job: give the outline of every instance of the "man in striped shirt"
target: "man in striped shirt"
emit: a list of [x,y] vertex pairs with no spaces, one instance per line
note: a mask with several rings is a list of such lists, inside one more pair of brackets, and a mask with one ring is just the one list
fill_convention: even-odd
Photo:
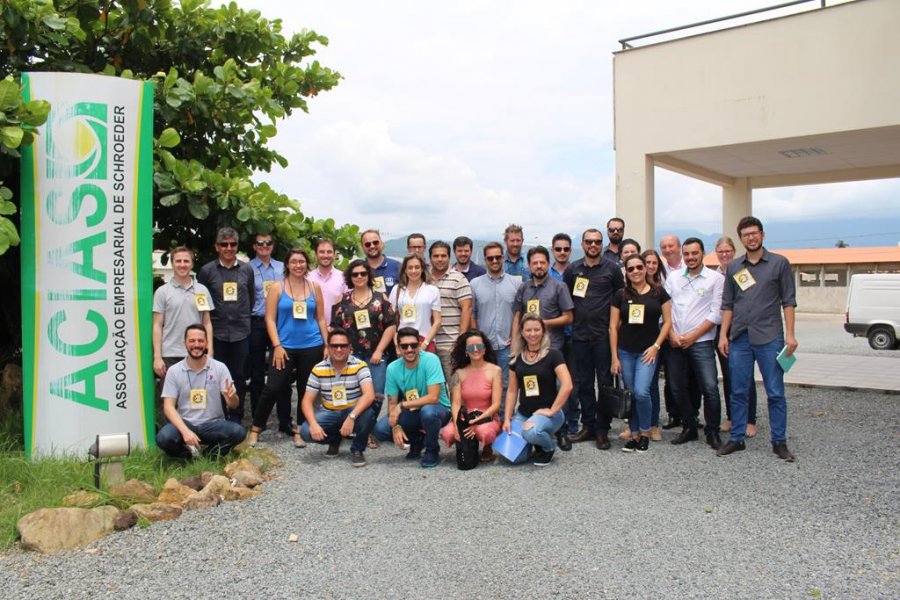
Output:
[[[328,335],[328,357],[313,368],[308,381],[301,406],[306,421],[301,428],[301,436],[305,441],[329,445],[325,456],[332,457],[338,456],[341,440],[355,432],[351,445],[351,464],[355,467],[366,466],[364,454],[370,434],[375,424],[376,416],[370,407],[375,397],[371,374],[366,363],[350,355],[350,342],[348,333],[343,328],[334,328]],[[320,395],[322,406],[317,410],[313,409],[314,400]]]
[[429,251],[434,285],[438,287],[441,297],[441,321],[440,328],[434,340],[437,354],[440,359],[445,378],[449,382],[451,373],[451,352],[458,337],[470,328],[472,311],[472,293],[470,284],[463,274],[450,270],[450,247],[446,242],[436,241],[430,247]]

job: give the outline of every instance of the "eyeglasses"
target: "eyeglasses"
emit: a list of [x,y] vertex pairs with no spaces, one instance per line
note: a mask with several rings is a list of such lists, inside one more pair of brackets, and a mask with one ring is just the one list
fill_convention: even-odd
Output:
[[485,257],[485,261],[494,262],[500,261],[503,259],[502,255],[497,255],[499,256],[487,256]]
[[378,246],[380,243],[379,239],[374,241],[364,242],[364,247],[369,248]]
[[287,263],[291,266],[304,266],[308,263],[304,260],[292,260]]
[[640,264],[626,267],[626,271],[629,273],[636,271],[642,271],[644,270],[644,266]]
[[477,343],[475,344],[470,344],[466,345],[466,351],[471,353],[478,351],[482,351],[486,348],[484,343]]
[[760,231],[753,231],[751,232],[740,233],[740,237],[743,238],[760,237],[763,233]]
[[586,245],[602,245],[602,239],[586,239],[582,242]]
[[624,232],[624,228],[622,227],[608,227],[608,231],[609,233],[613,233],[615,232],[620,233]]
[[416,349],[419,345],[418,341],[417,343],[400,343],[399,346],[402,350]]
[[255,242],[255,245],[261,247],[269,247],[273,245],[273,241],[269,240],[265,241],[259,241]]
[[330,343],[329,346],[331,349],[340,350],[346,349],[350,347],[348,343]]
[[568,247],[555,247],[552,249],[556,252],[570,252],[572,248]]
[[218,246],[225,248],[232,247],[237,247],[238,243],[236,242],[220,242],[219,241]]
[[351,272],[351,277],[355,278],[358,277],[367,277],[369,272],[363,271],[360,272]]

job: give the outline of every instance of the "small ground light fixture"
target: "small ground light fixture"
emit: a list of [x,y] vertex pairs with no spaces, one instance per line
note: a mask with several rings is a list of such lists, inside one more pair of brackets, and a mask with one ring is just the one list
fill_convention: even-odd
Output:
[[107,485],[124,483],[124,463],[121,459],[130,454],[130,433],[118,433],[116,434],[98,434],[95,441],[88,450],[89,454],[94,460],[95,465],[94,476],[95,487],[99,490],[101,483],[101,478],[106,480]]

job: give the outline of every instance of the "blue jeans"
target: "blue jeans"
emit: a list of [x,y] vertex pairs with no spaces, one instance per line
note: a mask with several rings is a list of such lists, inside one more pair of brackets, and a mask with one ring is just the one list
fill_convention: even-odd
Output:
[[225,364],[234,382],[235,387],[239,400],[237,409],[229,409],[223,404],[227,419],[239,424],[242,422],[244,413],[244,400],[246,389],[247,367],[250,345],[250,336],[233,342],[224,341],[217,338],[214,339],[214,355],[215,359]]
[[384,392],[386,381],[386,371],[389,360],[386,354],[383,355],[380,363],[376,365],[371,363],[371,356],[364,356],[357,354],[357,358],[366,362],[369,368],[375,393],[375,399],[370,408],[372,409],[374,417],[377,420],[383,404]]
[[652,381],[650,386],[651,404],[651,411],[650,415],[651,427],[659,427],[659,417],[661,405],[660,399],[659,376],[662,365],[662,358],[661,353],[657,353],[657,359],[655,365],[655,369]]
[[[716,331],[716,336],[715,340],[723,384],[723,394],[725,402],[727,420],[732,421],[731,382],[729,363],[728,357],[718,352],[718,344],[720,337],[720,326]],[[748,416],[747,420],[748,424],[756,425],[757,407],[757,392],[755,384],[751,384],[749,391],[749,395]]]
[[689,371],[693,372],[703,398],[705,433],[709,435],[718,433],[721,422],[721,401],[718,386],[718,374],[716,364],[716,352],[712,339],[695,343],[686,349],[669,347],[666,367],[669,372],[672,393],[678,406],[684,428],[697,428],[697,421],[689,390]]
[[[312,439],[308,422],[303,423],[300,430],[301,437],[308,442],[324,444],[338,443],[342,438],[339,430],[349,415],[353,410],[353,406],[340,411],[321,408],[315,412],[316,421],[326,434],[326,438],[319,443]],[[371,406],[357,416],[354,428],[355,435],[351,442],[351,451],[364,452],[367,447],[368,437],[375,425],[376,416]]]
[[[201,444],[208,447],[207,453],[223,455],[228,454],[234,446],[241,443],[246,437],[246,430],[239,424],[220,418],[198,425],[193,425],[185,421],[185,425],[200,438]],[[181,434],[171,423],[167,423],[159,431],[156,436],[156,442],[159,448],[172,457],[188,458],[192,456],[184,442]]]
[[652,425],[651,420],[652,403],[651,390],[653,378],[657,371],[657,362],[646,364],[641,360],[642,354],[628,351],[620,348],[618,352],[618,358],[621,364],[622,375],[626,388],[633,391],[634,397],[634,402],[630,419],[629,427],[634,434],[640,433],[647,436]]
[[[556,450],[555,433],[565,424],[565,416],[563,411],[558,411],[551,417],[535,414],[527,418],[519,412],[517,410],[513,417],[513,421],[518,421],[522,426],[522,434],[524,439],[530,444],[541,447],[544,451],[551,452]],[[533,425],[528,429],[524,428],[526,423],[530,423]]]
[[588,341],[573,340],[573,353],[575,365],[575,383],[577,388],[581,411],[581,420],[585,430],[592,433],[600,432],[606,433],[610,430],[611,417],[596,409],[600,385],[612,385],[611,364],[611,356],[608,338],[602,340]]
[[[402,428],[411,446],[424,446],[426,452],[439,453],[439,433],[441,428],[449,422],[450,416],[450,409],[440,404],[428,404],[417,410],[402,410],[398,419],[398,423]],[[389,416],[380,418],[375,427],[374,434],[377,440],[385,442],[393,441],[392,431],[389,422]]]
[[749,391],[755,384],[753,379],[754,363],[758,364],[767,396],[772,444],[786,443],[787,412],[783,371],[775,358],[784,346],[784,339],[782,335],[767,344],[757,345],[750,344],[747,332],[730,341],[729,356],[729,366],[731,374],[732,425],[729,438],[733,441],[742,441],[745,436],[748,419]]

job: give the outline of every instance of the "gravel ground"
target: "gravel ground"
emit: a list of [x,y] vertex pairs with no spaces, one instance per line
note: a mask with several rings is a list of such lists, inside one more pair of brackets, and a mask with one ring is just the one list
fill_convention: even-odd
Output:
[[[352,469],[346,443],[338,459],[327,459],[321,446],[298,450],[266,433],[262,440],[287,460],[259,498],[186,514],[181,519],[113,535],[93,545],[95,554],[79,550],[48,556],[13,551],[0,556],[0,589],[4,598],[91,598],[108,593],[120,598],[436,598],[443,597],[492,598],[532,597],[587,598],[660,597],[672,598],[895,598],[900,596],[900,469],[900,395],[793,388],[789,388],[791,447],[799,457],[796,464],[781,463],[770,451],[766,415],[760,415],[760,435],[741,453],[719,459],[701,442],[678,447],[656,442],[645,455],[622,454],[620,441],[607,453],[581,443],[570,453],[558,452],[549,468],[496,463],[465,472],[457,471],[452,453],[444,450],[439,468],[426,470],[404,460],[400,450],[386,446],[367,452],[369,466]],[[298,544],[287,541],[291,533],[299,534]]]

